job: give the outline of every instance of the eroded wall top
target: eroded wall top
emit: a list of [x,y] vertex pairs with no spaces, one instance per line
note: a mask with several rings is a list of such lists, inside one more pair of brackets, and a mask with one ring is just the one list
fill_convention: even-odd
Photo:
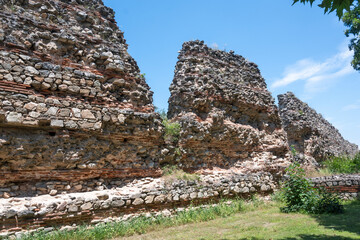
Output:
[[[261,113],[265,113],[269,111],[276,112],[276,107],[273,99],[267,90],[265,81],[262,77],[256,64],[248,61],[240,55],[236,55],[233,51],[228,52],[212,49],[206,46],[203,41],[192,41],[184,43],[179,55],[176,66],[174,79],[170,87],[171,95],[169,102],[169,117],[171,118],[191,111],[204,120],[209,113],[217,109],[226,112],[226,117],[235,122],[254,122],[250,117],[256,118],[261,117]],[[280,127],[280,121],[274,121],[275,127]],[[259,126],[263,123],[258,122]]]
[[211,166],[236,167],[255,171],[268,169],[286,162],[287,145],[286,136],[282,128],[276,105],[264,81],[256,64],[250,62],[233,52],[227,52],[208,48],[203,41],[192,41],[184,43],[179,55],[174,78],[170,88],[171,93],[168,116],[181,123],[180,141],[183,151],[182,163],[189,167],[207,167]]
[[306,155],[303,157],[309,157],[313,158],[317,161],[320,161],[332,156],[350,155],[354,155],[359,151],[358,146],[349,142],[342,137],[338,130],[318,113],[316,111],[300,100],[291,92],[286,93],[278,96],[280,113],[283,125],[287,133],[289,144],[289,146],[294,147],[297,152]]
[[[40,0],[34,1],[27,1],[3,1],[1,14],[0,31],[1,89],[32,95],[58,96],[62,97],[66,96],[73,101],[89,100],[122,108],[129,108],[144,112],[149,112],[153,111],[152,100],[152,93],[143,78],[135,61],[127,52],[127,46],[123,36],[123,32],[119,30],[114,19],[114,13],[112,9],[105,7],[101,1],[92,0],[82,1],[44,1]],[[33,118],[28,115],[24,117]]]
[[[159,151],[162,144],[161,121],[152,104],[152,94],[134,59],[128,54],[123,32],[119,30],[114,19],[114,12],[99,0],[24,0],[20,1],[0,0],[0,169],[0,184],[13,187],[18,183],[39,183],[32,189],[32,194],[42,194],[47,192],[46,181],[56,180],[65,182],[59,190],[67,189],[86,191],[85,184],[80,188],[74,188],[80,181],[102,177],[106,179],[153,175],[158,168]],[[27,185],[16,185],[27,192]]]

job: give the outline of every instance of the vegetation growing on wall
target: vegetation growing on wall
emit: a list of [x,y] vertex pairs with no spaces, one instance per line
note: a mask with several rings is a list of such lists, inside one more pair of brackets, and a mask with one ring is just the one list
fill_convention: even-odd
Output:
[[164,134],[165,141],[176,142],[179,140],[180,131],[181,127],[179,123],[178,122],[174,122],[168,119],[167,117],[167,113],[163,109],[158,111],[162,119],[162,124],[164,125],[165,131],[165,136]]
[[176,165],[165,165],[162,169],[163,173],[163,177],[169,181],[167,182],[171,182],[175,180],[184,180],[195,181],[200,179],[200,177],[198,174],[192,173],[188,173],[181,169]]

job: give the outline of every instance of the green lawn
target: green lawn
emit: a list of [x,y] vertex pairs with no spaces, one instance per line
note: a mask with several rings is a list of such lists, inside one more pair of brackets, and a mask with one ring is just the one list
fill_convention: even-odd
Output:
[[158,226],[158,228],[146,234],[134,236],[122,239],[185,239],[288,239],[325,239],[360,239],[360,201],[346,204],[344,214],[334,215],[325,214],[321,215],[292,214],[281,213],[277,204],[269,204],[263,205],[254,210],[249,210],[229,216],[225,218],[218,218],[214,220],[167,228]]

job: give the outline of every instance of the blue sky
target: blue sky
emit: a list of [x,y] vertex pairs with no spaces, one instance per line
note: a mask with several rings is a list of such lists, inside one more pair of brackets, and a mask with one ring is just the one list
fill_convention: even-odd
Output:
[[209,46],[228,51],[232,50],[258,65],[274,98],[279,94],[291,91],[321,114],[337,128],[348,141],[360,144],[360,73],[353,70],[350,65],[352,54],[347,47],[349,39],[344,36],[345,27],[334,14],[324,15],[322,10],[314,4],[313,8],[299,4],[291,6],[293,0],[281,1],[258,0],[254,1],[235,0],[123,0],[105,0],[104,4],[116,10],[116,20],[120,29],[125,32],[125,37],[129,46],[129,53],[135,58],[142,72],[146,74],[146,79],[154,94],[154,105],[161,109],[166,109],[168,99],[170,94],[168,89],[172,80],[178,53],[184,41],[199,39],[205,41]]

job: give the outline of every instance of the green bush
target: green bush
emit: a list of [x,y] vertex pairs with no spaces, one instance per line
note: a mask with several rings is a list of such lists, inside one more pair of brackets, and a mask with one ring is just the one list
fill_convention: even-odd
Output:
[[360,153],[359,153],[353,158],[354,168],[354,172],[359,173],[360,173]]
[[160,116],[162,119],[162,123],[164,126],[165,130],[165,134],[164,136],[165,140],[171,141],[173,142],[177,142],[179,138],[181,127],[179,123],[177,122],[173,122],[168,119],[165,110],[160,110],[159,112]]
[[320,197],[316,203],[314,210],[314,213],[340,213],[344,212],[344,208],[340,201],[340,199],[333,193],[331,193],[323,189],[321,189],[320,192]]
[[360,154],[356,154],[353,158],[345,156],[339,157],[333,157],[323,162],[324,167],[328,169],[332,173],[359,173],[360,171]]
[[305,171],[300,167],[299,163],[292,163],[286,170],[288,178],[283,184],[282,193],[283,191],[283,198],[286,205],[285,207],[281,208],[281,211],[286,212],[295,212],[302,211],[309,212],[311,208],[315,205],[316,199],[315,189],[311,187],[310,181],[305,178]]
[[317,189],[312,186],[309,180],[305,178],[305,171],[300,167],[299,163],[292,163],[286,170],[288,177],[286,181],[284,181],[282,189],[282,198],[286,205],[286,206],[281,208],[281,212],[296,212],[319,213],[340,213],[343,211],[343,207],[340,202],[339,198],[335,195],[328,192],[324,189]]
[[171,122],[170,120],[166,119],[162,121],[162,122],[165,128],[165,139],[175,142],[177,142],[180,134],[180,131],[181,127],[179,123],[175,122]]

